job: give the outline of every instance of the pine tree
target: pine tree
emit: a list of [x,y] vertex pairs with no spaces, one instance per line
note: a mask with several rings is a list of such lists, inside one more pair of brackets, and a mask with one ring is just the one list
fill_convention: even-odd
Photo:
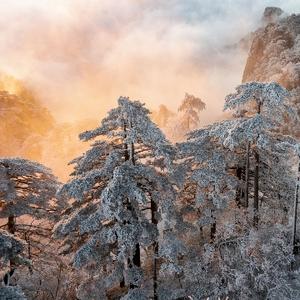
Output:
[[201,99],[194,96],[190,94],[186,93],[185,97],[180,106],[177,110],[182,113],[182,125],[186,132],[188,132],[198,127],[199,125],[200,120],[199,116],[199,112],[205,109],[206,105],[205,104]]
[[7,269],[3,276],[0,288],[0,299],[16,299],[21,300],[26,299],[21,289],[17,286],[10,286],[10,279],[16,269],[12,268],[7,264],[13,261],[15,265],[25,264],[29,264],[30,262],[22,257],[22,253],[24,250],[25,243],[21,240],[17,238],[3,230],[0,230],[0,263],[1,271]]
[[[296,176],[293,166],[296,160],[297,142],[293,137],[285,135],[282,124],[286,121],[297,121],[295,112],[289,104],[288,93],[279,85],[272,83],[248,83],[237,88],[238,93],[230,95],[226,98],[225,109],[235,109],[234,119],[216,123],[190,133],[187,142],[179,144],[181,162],[183,169],[187,170],[185,183],[179,197],[183,203],[181,211],[189,213],[191,204],[197,211],[196,218],[191,220],[199,239],[199,244],[190,246],[188,254],[189,260],[183,261],[183,284],[187,295],[198,297],[213,297],[252,298],[261,295],[272,295],[277,292],[284,296],[297,294],[293,287],[286,288],[289,276],[287,271],[293,258],[288,236],[296,182]],[[276,292],[269,275],[276,255],[280,261],[276,277],[278,288]],[[261,278],[252,268],[253,261],[248,261],[249,249],[257,249],[254,266],[263,274]],[[204,225],[210,225],[210,239],[200,233]],[[277,247],[283,231],[286,232],[284,241]],[[274,240],[265,240],[268,233],[273,232]],[[248,209],[248,202],[254,206],[253,214]],[[258,207],[260,207],[260,226],[258,229]],[[243,290],[238,281],[243,279],[244,285]],[[253,281],[261,282],[261,286],[253,285]],[[282,223],[280,230],[274,222]],[[263,253],[268,253],[262,264]],[[232,279],[232,271],[237,276]],[[257,235],[254,243],[252,236]],[[248,281],[247,272],[251,274]],[[202,285],[201,289],[193,288]],[[252,215],[252,223],[248,217]],[[248,267],[252,270],[245,271]],[[254,223],[255,229],[251,228]]]
[[179,145],[180,157],[186,171],[186,180],[181,195],[183,202],[187,199],[193,206],[198,213],[198,225],[201,231],[204,226],[210,225],[210,240],[213,241],[216,234],[216,220],[218,213],[223,210],[234,197],[236,188],[238,184],[238,180],[227,171],[227,167],[235,162],[235,156],[230,150],[217,143],[215,135],[216,131],[225,132],[227,127],[216,124],[203,129],[197,130],[189,134],[188,141]]
[[[54,176],[49,169],[38,163],[19,158],[0,158],[0,217],[6,219],[7,223],[1,226],[6,228],[9,233],[23,239],[27,242],[24,255],[31,259],[32,255],[36,255],[46,250],[43,246],[46,240],[50,238],[51,229],[47,231],[43,226],[34,226],[33,221],[40,219],[49,224],[53,223],[55,219],[60,213],[61,207],[66,203],[61,199],[57,199],[56,194],[59,184]],[[19,264],[15,259],[10,259],[10,269],[9,273],[13,273]],[[27,224],[19,224],[18,218],[26,215],[26,222],[24,217],[22,223],[30,222]],[[28,265],[30,274],[32,274],[32,266]]]
[[[264,192],[264,186],[274,185],[275,180],[278,181],[278,186],[288,193],[289,188],[286,188],[285,181],[289,178],[288,174],[282,179],[277,178],[282,170],[290,171],[286,167],[282,169],[281,163],[286,164],[286,152],[290,150],[296,145],[296,141],[282,133],[285,123],[298,121],[297,113],[292,107],[289,102],[289,95],[288,91],[275,82],[269,83],[251,82],[240,85],[236,89],[236,93],[228,95],[225,100],[224,110],[233,110],[236,118],[234,126],[224,140],[225,145],[231,149],[238,147],[244,144],[244,147],[248,149],[246,153],[246,162],[248,162],[252,153],[254,162],[253,203],[254,214],[253,219],[253,223],[257,226],[258,222],[259,196],[259,192],[268,193],[267,189]],[[246,173],[245,202],[248,202],[249,194],[249,166]],[[276,190],[277,197],[287,197],[287,194]],[[262,181],[270,181],[267,183]]]
[[[66,194],[74,199],[74,204],[65,212],[65,218],[56,226],[56,234],[65,238],[65,243],[69,245],[65,252],[74,252],[74,265],[79,268],[84,267],[97,277],[98,287],[102,287],[102,296],[108,295],[119,283],[122,289],[129,288],[127,296],[131,299],[141,299],[143,292],[147,297],[151,292],[157,300],[157,262],[159,245],[158,235],[159,231],[172,230],[167,222],[162,222],[162,216],[168,220],[172,211],[172,201],[174,190],[167,176],[172,164],[173,149],[160,131],[149,118],[149,111],[139,101],[131,101],[127,98],[121,96],[118,101],[118,107],[111,110],[98,128],[81,134],[80,138],[85,141],[96,139],[89,150],[80,157],[72,161],[75,166],[72,178],[62,189],[61,193]],[[147,251],[152,251],[153,289],[147,290],[145,286],[145,265],[147,261],[142,253],[143,249]]]
[[12,258],[15,257],[21,253],[24,249],[24,242],[15,237],[4,230],[0,230],[0,242],[1,240],[0,247],[0,256],[4,263],[8,261]]
[[206,108],[206,104],[200,99],[190,94],[186,93],[184,98],[181,104],[178,109],[178,115],[174,118],[171,119],[166,129],[167,136],[170,136],[171,140],[177,142],[182,141],[186,139],[186,135],[191,131],[199,128],[200,122],[200,112]]
[[59,184],[55,177],[48,168],[38,163],[20,158],[2,158],[0,161],[0,184],[1,188],[0,192],[1,202],[1,206],[0,217],[8,218],[7,229],[9,233],[14,234],[16,230],[15,218],[25,215],[30,215],[35,217],[33,218],[41,218],[50,217],[52,213],[58,210],[62,202],[56,201],[55,197]]

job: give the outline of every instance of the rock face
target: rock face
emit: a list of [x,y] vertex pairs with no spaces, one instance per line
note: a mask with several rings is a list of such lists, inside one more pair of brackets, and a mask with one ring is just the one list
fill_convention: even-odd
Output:
[[274,23],[274,22],[278,21],[279,17],[284,13],[282,9],[277,7],[266,7],[263,16],[262,21],[266,24],[270,23]]
[[281,84],[290,90],[299,87],[300,83],[300,14],[289,16],[280,20],[276,23],[269,23],[266,27],[258,29],[254,34],[254,36],[249,55],[243,75],[243,82],[255,80],[260,81],[267,81],[274,80]]
[[[262,17],[259,24],[258,23],[259,28],[266,27],[268,24],[277,22],[285,15],[283,10],[281,8],[275,7],[266,7],[265,9]],[[248,52],[250,48],[253,41],[255,35],[259,30],[258,31],[249,33],[241,39],[238,43],[231,45],[230,44],[227,48],[231,49],[235,49],[237,48]]]
[[[276,81],[285,87],[290,91],[293,98],[294,104],[298,109],[300,117],[300,14],[294,14],[276,20],[259,29],[255,32],[244,72],[242,82],[256,81],[260,81],[264,82],[269,81]],[[270,18],[275,15],[282,14],[278,9],[273,8],[269,8],[265,10],[264,18]]]

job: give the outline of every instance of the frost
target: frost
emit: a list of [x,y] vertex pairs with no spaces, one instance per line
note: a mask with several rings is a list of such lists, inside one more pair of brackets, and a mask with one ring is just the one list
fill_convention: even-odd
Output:
[[12,286],[8,286],[6,287],[0,287],[0,299],[7,300],[25,300],[27,299],[24,294],[19,287]]
[[0,217],[17,216],[28,214],[33,214],[37,217],[50,217],[52,212],[59,208],[63,207],[65,203],[63,199],[56,199],[56,194],[59,184],[56,178],[49,169],[38,163],[19,158],[7,158],[3,159],[0,159],[0,177],[1,195],[4,202],[0,213]]
[[[175,197],[175,192],[169,176],[173,171],[173,160],[175,153],[174,149],[158,128],[149,118],[149,111],[139,101],[132,101],[125,97],[120,97],[118,101],[118,107],[111,110],[98,128],[81,134],[80,138],[85,141],[93,139],[92,147],[78,158],[73,160],[74,168],[71,180],[62,187],[60,194],[75,198],[71,206],[66,210],[62,219],[56,226],[54,230],[55,235],[64,239],[65,245],[69,245],[64,252],[71,252],[74,256],[73,263],[76,268],[81,268],[99,270],[99,285],[102,285],[105,278],[112,278],[117,271],[120,282],[123,277],[125,285],[134,285],[134,289],[130,289],[125,299],[135,299],[142,296],[142,291],[137,288],[144,283],[143,270],[140,266],[140,252],[142,247],[152,252],[154,243],[158,243],[160,231],[172,225],[167,222],[160,222],[162,215],[170,220],[174,213],[172,201]],[[115,284],[114,280],[105,284],[106,288],[110,288],[109,284]]]

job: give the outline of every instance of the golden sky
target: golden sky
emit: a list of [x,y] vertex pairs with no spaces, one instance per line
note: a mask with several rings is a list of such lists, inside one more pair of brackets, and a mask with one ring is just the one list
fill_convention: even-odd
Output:
[[37,92],[56,118],[61,121],[69,121],[86,118],[101,118],[108,109],[115,105],[117,97],[121,95],[144,101],[153,109],[162,102],[175,110],[187,91],[207,101],[206,122],[211,122],[215,115],[221,113],[224,96],[231,91],[240,81],[247,53],[234,50],[229,50],[227,46],[235,43],[250,31],[256,28],[265,6],[277,5],[289,12],[299,10],[300,4],[292,0],[279,1],[217,0],[190,0],[186,1],[176,0],[109,0],[0,0],[0,70],[25,81]]

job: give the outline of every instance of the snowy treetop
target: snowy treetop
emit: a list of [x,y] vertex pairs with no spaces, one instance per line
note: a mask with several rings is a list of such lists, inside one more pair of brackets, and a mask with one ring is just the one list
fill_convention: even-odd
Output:
[[[51,170],[38,163],[19,158],[2,158],[0,161],[0,199],[2,204],[2,208],[0,211],[0,215],[6,217],[9,215],[21,215],[29,213],[36,207],[42,207],[47,210],[52,205],[51,201],[54,200],[59,184],[56,178],[52,173]],[[56,205],[61,205],[58,201]]]
[[155,150],[156,155],[162,155],[166,157],[170,155],[170,148],[166,139],[157,126],[149,118],[150,111],[143,106],[145,105],[137,101],[132,101],[127,97],[120,97],[118,100],[118,107],[109,111],[108,116],[101,121],[101,126],[93,130],[84,132],[85,133],[80,134],[80,139],[86,141],[103,136],[114,139],[115,138],[123,138],[127,144],[135,143],[139,144],[143,144]]
[[185,97],[182,103],[178,109],[178,111],[182,111],[195,110],[199,111],[204,110],[206,106],[204,102],[199,98],[198,98],[193,95],[187,93],[186,92]]
[[283,122],[288,118],[293,121],[297,120],[297,112],[289,105],[290,95],[287,90],[277,83],[273,82],[268,83],[256,82],[248,82],[238,86],[236,89],[236,93],[230,94],[225,98],[224,110],[235,110],[237,116],[244,117],[247,113],[251,115],[257,113],[261,114],[266,118],[278,124],[283,125]]
[[0,260],[2,260],[6,261],[13,258],[22,252],[24,248],[24,242],[5,231],[0,229]]

